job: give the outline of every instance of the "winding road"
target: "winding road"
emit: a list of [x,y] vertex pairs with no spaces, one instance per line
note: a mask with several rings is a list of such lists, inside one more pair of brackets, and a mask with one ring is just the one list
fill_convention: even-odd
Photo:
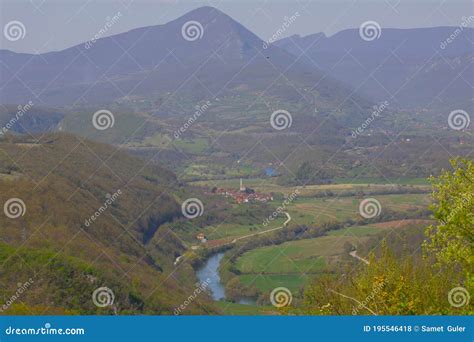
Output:
[[231,243],[235,243],[240,240],[254,236],[260,235],[266,233],[282,229],[286,227],[287,225],[291,220],[291,216],[287,213],[285,212],[287,219],[283,224],[281,227],[274,228],[267,230],[251,234],[239,237],[231,241]]
[[[242,236],[236,238],[229,242],[223,243],[222,244],[213,246],[214,247],[219,247],[231,244],[235,244],[237,241],[251,237],[271,232],[279,230],[285,228],[291,220],[291,217],[287,212],[283,213],[287,216],[287,220],[284,222],[282,226],[255,233]],[[176,258],[174,262],[174,266],[175,266],[179,263],[183,256],[184,255],[181,255]]]
[[181,255],[179,256],[175,259],[174,264],[176,266],[182,258],[184,255]]
[[357,251],[355,250],[349,253],[350,255],[351,256],[363,262],[368,265],[369,265],[369,261],[357,255]]

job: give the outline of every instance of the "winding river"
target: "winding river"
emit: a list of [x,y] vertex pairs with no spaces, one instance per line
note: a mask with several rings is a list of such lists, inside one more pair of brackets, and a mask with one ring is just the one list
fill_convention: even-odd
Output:
[[[220,252],[212,255],[207,259],[204,265],[197,270],[197,276],[200,282],[204,282],[209,283],[209,288],[212,294],[212,298],[216,301],[225,300],[225,289],[224,285],[221,281],[219,273],[219,266],[221,261],[224,256],[224,252]],[[251,298],[242,298],[238,300],[239,304],[255,305],[256,301]]]
[[[219,266],[221,261],[224,256],[224,252],[220,252],[212,255],[207,259],[204,265],[197,270],[197,276],[201,283],[205,282],[209,282],[209,288],[212,293],[212,298],[216,301],[225,300],[225,289],[224,285],[221,281],[219,273]],[[291,216],[285,212],[287,219],[280,227],[270,229],[252,234],[239,237],[234,239],[231,243],[235,243],[238,240],[243,239],[262,234],[285,228],[291,220]],[[256,299],[243,297],[237,301],[239,304],[256,305]],[[178,258],[174,263],[180,262]]]
[[221,281],[219,273],[219,266],[221,261],[224,256],[224,253],[217,253],[210,256],[206,261],[204,265],[197,270],[197,276],[201,283],[209,282],[209,287],[212,293],[212,298],[217,301],[225,299],[225,288]]

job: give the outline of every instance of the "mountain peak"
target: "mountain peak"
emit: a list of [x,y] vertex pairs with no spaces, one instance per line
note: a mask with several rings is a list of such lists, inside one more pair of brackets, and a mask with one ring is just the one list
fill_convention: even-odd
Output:
[[186,13],[180,17],[175,20],[180,22],[183,21],[193,20],[205,23],[207,23],[219,18],[231,20],[233,21],[233,19],[223,12],[218,9],[214,7],[208,6],[202,6],[204,7],[199,7],[192,10]]
[[214,7],[210,6],[203,6],[196,8],[186,13],[187,15],[196,14],[209,14],[215,12],[220,14],[224,14],[223,12]]

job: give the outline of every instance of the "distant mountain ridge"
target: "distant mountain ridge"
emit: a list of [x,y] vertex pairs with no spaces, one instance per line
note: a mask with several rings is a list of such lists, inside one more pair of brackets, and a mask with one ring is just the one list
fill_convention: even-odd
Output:
[[[66,110],[79,108],[81,113],[94,113],[89,107],[98,108],[113,106],[124,110],[126,116],[138,110],[154,116],[170,118],[190,113],[198,102],[219,97],[220,103],[215,102],[214,111],[221,112],[230,108],[238,112],[254,110],[265,118],[277,109],[292,109],[292,115],[304,114],[315,117],[329,118],[346,129],[359,125],[371,111],[375,102],[389,101],[390,110],[424,110],[444,113],[461,108],[469,111],[473,105],[472,86],[474,29],[466,28],[449,43],[445,43],[456,27],[443,27],[412,29],[382,29],[380,37],[372,41],[365,41],[360,37],[358,29],[348,29],[329,37],[319,32],[305,37],[293,36],[268,44],[229,16],[212,7],[201,7],[165,24],[134,29],[127,32],[80,44],[62,51],[33,55],[0,50],[0,78],[4,81],[0,88],[0,104],[21,104],[33,100],[35,107],[62,107]],[[82,131],[83,126],[73,127],[77,122],[90,122],[89,117],[71,120],[53,116],[44,124],[38,121],[33,127],[55,127],[73,132]],[[193,23],[195,31],[186,33],[185,28]],[[235,98],[240,98],[240,107],[236,107]],[[195,32],[197,37],[184,37]],[[11,131],[24,132],[20,127]]]
[[471,81],[474,74],[474,29],[467,27],[435,27],[431,28],[401,29],[382,28],[378,39],[367,41],[360,38],[359,29],[347,29],[327,38],[322,32],[303,37],[296,35],[280,40],[274,43],[299,57],[304,52],[301,58],[310,65],[317,66],[331,76],[359,90],[364,95],[375,101],[387,100],[400,107],[424,107],[454,104],[468,106],[472,106],[473,85]]
[[[196,99],[245,92],[258,95],[263,93],[292,101],[307,100],[309,106],[315,107],[310,94],[306,100],[305,90],[317,85],[317,98],[329,107],[343,102],[353,91],[328,78],[323,78],[320,70],[307,68],[284,49],[274,46],[264,49],[262,40],[227,15],[211,7],[202,7],[166,24],[135,29],[128,32],[97,40],[88,49],[84,43],[62,51],[39,55],[19,54],[4,50],[0,52],[0,74],[6,83],[0,90],[0,103],[19,103],[38,97],[39,105],[60,106],[102,104],[129,98],[148,99],[153,101],[171,94],[183,94]],[[184,39],[183,27],[190,22],[197,22],[202,28],[198,39]]]

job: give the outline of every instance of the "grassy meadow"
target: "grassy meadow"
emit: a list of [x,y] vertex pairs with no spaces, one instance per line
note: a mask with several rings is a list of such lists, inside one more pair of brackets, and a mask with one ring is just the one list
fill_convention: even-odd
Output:
[[291,241],[275,246],[270,246],[258,248],[245,253],[237,259],[235,265],[239,273],[239,278],[242,283],[248,286],[254,286],[264,292],[280,286],[286,287],[293,291],[297,291],[310,281],[315,275],[330,272],[329,266],[341,261],[341,257],[349,253],[350,249],[355,248],[367,241],[370,236],[380,233],[385,230],[396,229],[406,225],[414,220],[404,220],[404,222],[396,221],[380,224],[357,226],[331,231],[327,235],[315,238]]

